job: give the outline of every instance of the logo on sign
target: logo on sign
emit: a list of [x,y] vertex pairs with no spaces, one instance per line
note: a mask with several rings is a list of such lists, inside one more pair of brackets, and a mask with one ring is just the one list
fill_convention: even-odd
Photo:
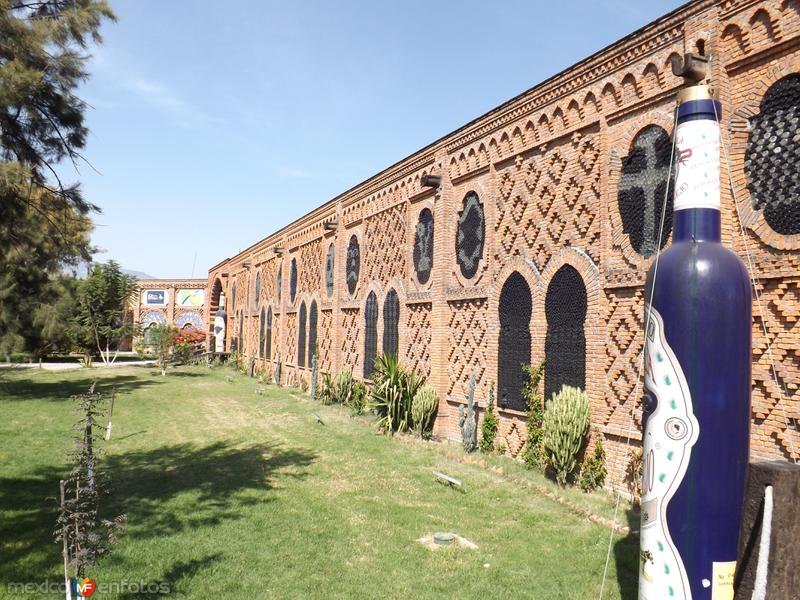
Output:
[[146,291],[145,302],[147,304],[154,304],[161,305],[165,304],[165,291]]

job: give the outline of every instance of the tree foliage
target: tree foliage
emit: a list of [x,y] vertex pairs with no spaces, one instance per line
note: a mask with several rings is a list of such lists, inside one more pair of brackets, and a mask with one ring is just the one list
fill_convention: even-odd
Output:
[[128,308],[135,286],[135,278],[122,272],[119,264],[113,261],[103,264],[95,264],[86,279],[78,283],[75,324],[76,322],[76,344],[82,347],[85,353],[98,353],[106,364],[113,362],[110,355],[111,348],[116,348],[122,338],[132,335],[134,331]]
[[[59,162],[70,161],[77,167],[88,133],[84,120],[86,105],[75,93],[87,76],[88,44],[100,42],[99,28],[104,19],[114,19],[113,13],[104,0],[0,0],[0,351],[7,353],[20,349],[46,349],[51,343],[41,344],[40,336],[53,324],[53,311],[58,312],[63,306],[48,306],[63,288],[58,279],[64,268],[90,258],[89,236],[92,226],[88,213],[97,208],[84,199],[77,184],[64,182],[58,171]],[[37,330],[36,320],[44,324]]]

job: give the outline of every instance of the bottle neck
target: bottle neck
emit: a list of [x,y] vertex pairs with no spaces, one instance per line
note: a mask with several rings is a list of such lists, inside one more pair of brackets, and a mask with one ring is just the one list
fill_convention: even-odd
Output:
[[673,242],[684,242],[688,241],[699,242],[720,242],[721,238],[720,210],[708,208],[690,208],[674,211],[674,225]]
[[674,196],[674,242],[720,242],[720,167],[719,160],[720,150],[719,119],[722,109],[717,101],[711,99],[688,100],[678,107],[676,135],[676,166]]

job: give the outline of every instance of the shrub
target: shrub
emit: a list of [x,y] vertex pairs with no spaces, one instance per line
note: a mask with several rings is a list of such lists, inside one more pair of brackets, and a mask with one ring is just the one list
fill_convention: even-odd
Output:
[[365,385],[362,381],[354,380],[352,391],[349,402],[347,403],[353,415],[358,415],[362,414],[365,408],[367,399],[367,389]]
[[629,451],[628,458],[628,462],[626,468],[626,478],[629,491],[633,497],[634,503],[638,505],[640,501],[642,493],[643,456],[643,448],[633,448]]
[[481,427],[481,439],[479,445],[481,452],[489,454],[495,451],[494,445],[498,424],[497,418],[494,412],[494,384],[492,383],[489,393],[489,399]]
[[328,373],[324,373],[321,384],[318,389],[316,398],[322,405],[329,405],[335,403],[334,377]]
[[595,444],[593,453],[585,459],[580,472],[579,485],[583,491],[589,492],[601,487],[604,483],[607,473],[605,462],[605,452],[602,439],[599,435]]
[[427,385],[423,385],[414,396],[412,404],[412,412],[413,424],[422,439],[430,439],[432,432],[432,428],[434,417],[438,407],[438,398],[436,390],[432,387]]
[[554,394],[545,411],[543,423],[543,441],[546,459],[554,472],[558,483],[563,486],[575,469],[578,456],[584,444],[589,424],[589,406],[585,391],[565,385],[558,394]]
[[344,369],[339,371],[334,380],[333,395],[333,403],[348,405],[350,404],[355,382],[352,372]]
[[412,417],[411,410],[413,399],[423,382],[421,378],[403,368],[394,355],[382,354],[376,358],[370,406],[375,410],[378,416],[378,425],[387,433],[392,433],[400,431],[408,431],[412,426]]
[[527,404],[527,436],[525,449],[523,455],[524,462],[527,468],[543,470],[544,466],[542,440],[543,436],[544,402],[539,388],[544,371],[545,361],[542,361],[538,366],[522,365],[522,369],[528,377],[522,392]]

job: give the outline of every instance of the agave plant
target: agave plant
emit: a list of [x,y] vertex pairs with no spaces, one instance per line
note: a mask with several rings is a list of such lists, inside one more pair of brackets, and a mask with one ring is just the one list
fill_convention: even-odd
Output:
[[413,400],[418,390],[424,384],[424,379],[412,372],[406,371],[399,363],[396,356],[389,354],[383,354],[376,357],[370,406],[378,414],[378,425],[388,434],[400,431],[407,431],[413,427],[412,407]]

